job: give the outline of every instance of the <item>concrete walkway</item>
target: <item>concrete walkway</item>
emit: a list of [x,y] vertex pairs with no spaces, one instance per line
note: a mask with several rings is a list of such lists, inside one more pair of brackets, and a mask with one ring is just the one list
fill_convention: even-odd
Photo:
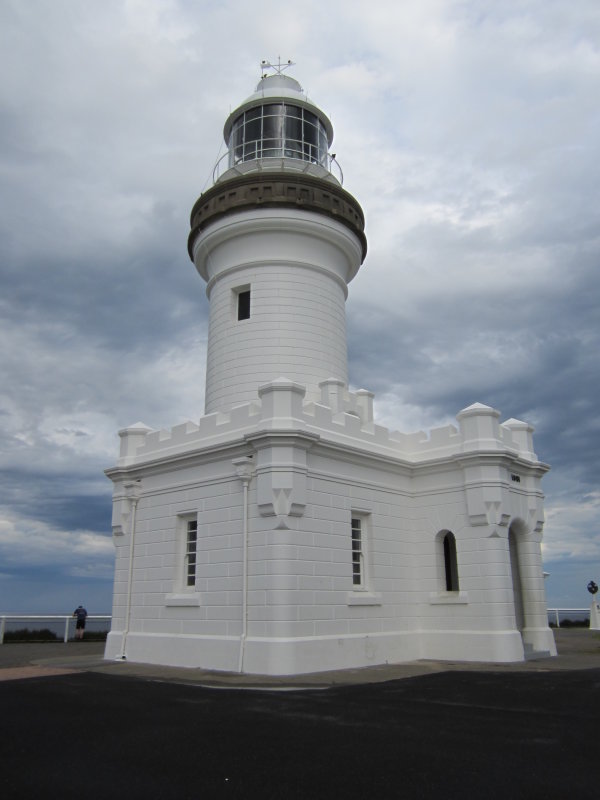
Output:
[[600,632],[579,628],[554,630],[559,655],[554,658],[540,658],[514,664],[492,663],[474,663],[424,660],[397,664],[279,677],[231,673],[143,664],[120,661],[107,661],[103,659],[104,643],[92,642],[3,644],[0,648],[0,680],[4,680],[65,674],[75,671],[101,673],[109,675],[194,684],[208,687],[297,689],[369,684],[453,671],[522,673],[593,669],[600,667]]

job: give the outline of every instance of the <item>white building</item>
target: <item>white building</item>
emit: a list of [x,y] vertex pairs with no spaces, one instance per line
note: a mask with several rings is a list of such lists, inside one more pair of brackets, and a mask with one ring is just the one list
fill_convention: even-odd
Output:
[[358,202],[341,187],[329,149],[333,135],[332,125],[292,78],[279,73],[262,78],[255,93],[230,115],[223,128],[229,159],[213,187],[201,196],[192,210],[189,252],[207,286],[210,308],[205,417],[168,430],[151,430],[141,423],[121,431],[120,458],[107,474],[114,484],[113,532],[116,549],[113,624],[106,646],[106,658],[265,674],[290,674],[427,658],[478,661],[520,661],[530,652],[556,653],[547,618],[541,559],[543,516],[541,479],[548,468],[534,455],[531,426],[513,419],[500,424],[498,411],[476,403],[457,414],[458,425],[412,434],[392,432],[373,422],[373,393],[348,390],[345,314],[346,289],[366,255],[363,214]]

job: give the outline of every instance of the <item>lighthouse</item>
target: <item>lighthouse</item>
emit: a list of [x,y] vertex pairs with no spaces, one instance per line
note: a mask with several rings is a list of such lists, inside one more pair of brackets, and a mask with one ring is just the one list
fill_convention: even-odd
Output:
[[255,91],[226,118],[223,133],[228,152],[215,168],[213,185],[201,195],[192,209],[187,251],[205,285],[210,307],[204,415],[169,429],[153,430],[140,421],[120,431],[120,455],[106,474],[113,483],[112,531],[116,554],[112,628],[106,644],[105,658],[245,673],[286,675],[409,661],[422,658],[510,662],[557,653],[547,617],[541,555],[544,518],[541,480],[549,468],[534,452],[533,429],[525,420],[501,420],[498,410],[476,402],[458,412],[455,423],[428,431],[400,432],[376,424],[373,392],[349,387],[345,308],[348,287],[367,256],[363,209],[343,187],[341,169],[330,151],[334,131],[330,120],[279,63],[270,75],[264,69]]
[[257,387],[284,375],[305,387],[307,399],[318,400],[322,381],[333,378],[345,385],[348,381],[345,311],[348,284],[356,274],[366,255],[363,212],[359,204],[340,184],[341,171],[329,151],[334,132],[329,118],[305,95],[297,81],[279,71],[261,78],[255,92],[228,116],[223,130],[228,152],[214,186],[199,198],[192,211],[188,249],[199,273],[206,282],[210,308],[207,360],[205,413],[225,411],[256,398]]

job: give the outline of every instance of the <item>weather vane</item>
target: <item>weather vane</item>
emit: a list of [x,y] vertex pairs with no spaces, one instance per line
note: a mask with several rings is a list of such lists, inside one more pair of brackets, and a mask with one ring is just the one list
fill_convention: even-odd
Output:
[[260,77],[267,77],[267,73],[266,70],[270,69],[274,70],[274,74],[281,75],[283,71],[296,64],[290,60],[282,64],[280,55],[278,57],[278,61],[276,65],[266,60],[262,60],[260,65],[262,76]]

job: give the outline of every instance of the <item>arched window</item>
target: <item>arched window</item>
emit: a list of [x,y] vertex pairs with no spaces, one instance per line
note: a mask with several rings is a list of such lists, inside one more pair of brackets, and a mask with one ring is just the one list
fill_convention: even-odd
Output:
[[456,542],[454,534],[447,530],[443,535],[442,541],[445,584],[446,591],[451,592],[459,592],[459,583],[457,559]]

